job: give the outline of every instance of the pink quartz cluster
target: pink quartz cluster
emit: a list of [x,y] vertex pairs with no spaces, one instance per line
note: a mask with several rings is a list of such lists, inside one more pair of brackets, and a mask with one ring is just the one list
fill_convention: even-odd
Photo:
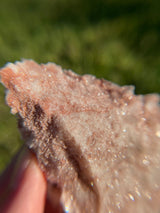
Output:
[[[58,188],[61,195],[59,201],[62,205],[65,212],[76,213],[102,213],[106,212],[111,213],[123,212],[130,213],[137,212],[139,213],[160,212],[160,204],[159,202],[160,192],[160,115],[159,96],[155,94],[149,95],[134,95],[132,86],[127,86],[121,87],[108,81],[101,79],[97,79],[93,76],[89,75],[80,76],[70,71],[65,70],[53,63],[43,64],[40,65],[31,60],[25,60],[21,62],[9,63],[0,70],[1,81],[8,90],[6,98],[7,104],[11,107],[12,113],[17,113],[19,118],[19,128],[27,146],[35,152],[41,168],[46,174],[52,192]],[[49,193],[52,197],[54,193]]]

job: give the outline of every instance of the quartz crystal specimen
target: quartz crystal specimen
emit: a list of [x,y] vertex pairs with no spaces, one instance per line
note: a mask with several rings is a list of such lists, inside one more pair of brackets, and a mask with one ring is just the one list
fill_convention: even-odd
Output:
[[[19,128],[26,145],[35,152],[40,166],[45,173],[48,180],[50,199],[56,200],[54,196],[58,196],[57,200],[62,206],[64,212],[77,213],[115,213],[119,212],[128,213],[148,213],[152,212],[156,213],[160,212],[160,117],[159,96],[155,94],[149,95],[134,95],[133,86],[125,86],[121,87],[108,81],[101,79],[97,79],[93,76],[89,75],[80,76],[69,70],[65,70],[53,63],[42,64],[40,65],[31,60],[25,60],[21,62],[9,63],[0,70],[1,81],[7,89],[6,101],[11,108],[12,113],[18,114],[19,120]],[[58,190],[58,195],[54,192]]]

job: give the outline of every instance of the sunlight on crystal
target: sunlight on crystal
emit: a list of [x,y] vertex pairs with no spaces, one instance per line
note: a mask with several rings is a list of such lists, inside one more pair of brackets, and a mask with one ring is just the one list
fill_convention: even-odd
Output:
[[92,182],[90,183],[93,188],[94,184],[94,183]]
[[132,194],[129,193],[128,195],[130,199],[134,201],[135,200]]
[[145,165],[149,165],[149,161],[145,159],[143,159],[143,164]]
[[123,111],[120,113],[123,115],[127,114]]
[[138,189],[136,188],[135,187],[135,191],[138,196],[141,197],[141,195]]
[[119,210],[120,208],[120,202],[117,202],[116,205],[118,208]]
[[73,200],[73,196],[72,194],[70,198],[71,200],[72,202]]
[[65,213],[69,213],[69,206],[66,205],[65,208]]
[[152,199],[151,195],[147,192],[145,194],[148,199],[151,200],[152,200]]
[[156,133],[156,136],[160,138],[160,131],[159,129]]

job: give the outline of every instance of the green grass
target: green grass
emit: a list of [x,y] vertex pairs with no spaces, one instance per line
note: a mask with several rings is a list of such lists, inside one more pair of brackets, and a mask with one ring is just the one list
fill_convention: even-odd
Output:
[[[136,93],[143,93],[160,92],[160,18],[159,14],[160,8],[160,4],[158,0],[96,0],[14,0],[2,0],[0,3],[0,66],[2,67],[7,62],[13,62],[25,58],[31,58],[40,63],[44,63],[52,61],[67,69],[71,69],[80,74],[89,73],[101,78],[105,78],[121,85],[128,84],[136,85]],[[4,91],[1,85],[0,90],[0,170],[2,170],[22,143],[16,125],[16,118],[9,113],[10,109],[4,104]]]

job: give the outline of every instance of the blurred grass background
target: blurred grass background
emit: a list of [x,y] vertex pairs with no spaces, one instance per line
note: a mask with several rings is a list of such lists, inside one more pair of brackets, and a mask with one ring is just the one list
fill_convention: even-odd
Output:
[[[13,62],[22,58],[33,59],[40,63],[44,63],[51,61],[61,65],[64,68],[71,69],[80,74],[89,73],[101,78],[105,78],[121,85],[128,84],[136,85],[136,93],[143,93],[160,92],[160,0],[13,0],[0,0],[0,68],[7,62]],[[22,144],[16,125],[16,120],[14,116],[10,114],[10,109],[4,104],[4,88],[0,85],[0,171],[4,168],[13,155]]]

